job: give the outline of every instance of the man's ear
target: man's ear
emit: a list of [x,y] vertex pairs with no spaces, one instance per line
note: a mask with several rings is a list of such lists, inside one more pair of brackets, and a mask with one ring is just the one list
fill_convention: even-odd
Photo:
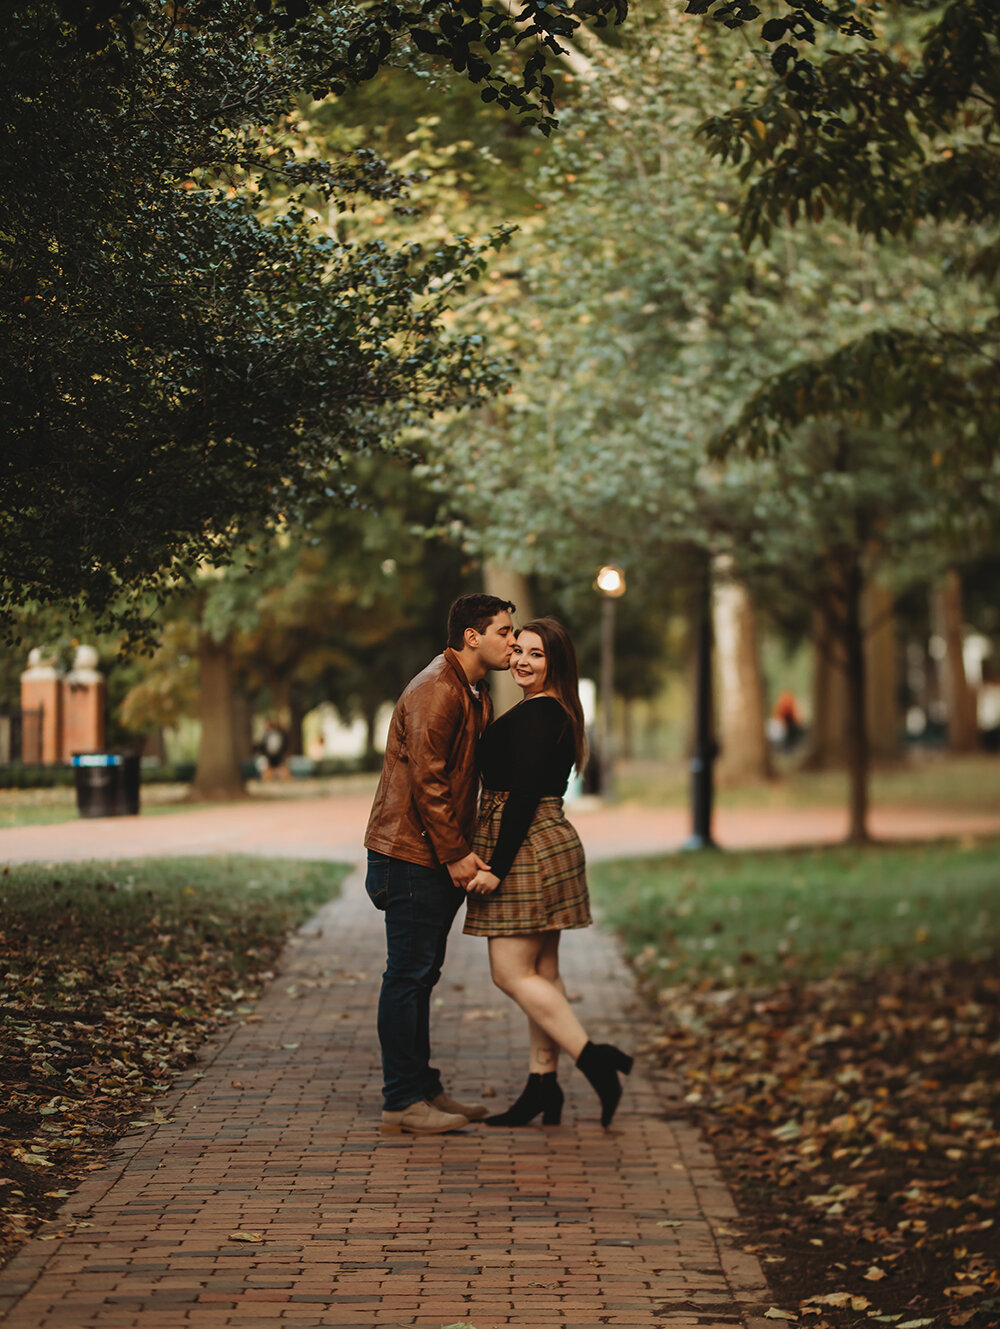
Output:
[[479,635],[474,627],[466,627],[464,634],[464,645],[472,649],[478,649]]

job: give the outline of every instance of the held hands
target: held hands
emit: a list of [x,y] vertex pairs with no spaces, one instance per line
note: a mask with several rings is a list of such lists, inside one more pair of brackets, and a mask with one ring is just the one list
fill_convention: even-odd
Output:
[[488,865],[474,852],[470,852],[465,857],[446,866],[455,887],[467,890],[470,884],[483,869],[488,869]]
[[496,890],[501,879],[491,872],[488,868],[484,866],[465,887],[467,894],[476,894],[487,895]]

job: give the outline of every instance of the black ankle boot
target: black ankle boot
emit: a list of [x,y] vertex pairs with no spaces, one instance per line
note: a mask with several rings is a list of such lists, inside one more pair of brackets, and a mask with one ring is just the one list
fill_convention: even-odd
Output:
[[605,1127],[610,1125],[622,1093],[622,1087],[618,1077],[618,1071],[627,1074],[632,1070],[633,1058],[613,1045],[588,1042],[577,1059],[576,1064],[591,1084],[601,1100],[601,1124]]
[[521,1094],[506,1112],[489,1116],[484,1120],[487,1126],[509,1126],[516,1127],[526,1125],[541,1113],[543,1125],[560,1125],[564,1095],[558,1084],[555,1071],[543,1074],[531,1073]]

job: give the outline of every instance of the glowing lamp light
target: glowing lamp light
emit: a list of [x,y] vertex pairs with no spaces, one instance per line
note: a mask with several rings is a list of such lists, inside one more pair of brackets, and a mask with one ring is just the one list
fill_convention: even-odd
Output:
[[618,598],[625,594],[626,583],[624,570],[614,565],[605,565],[599,569],[595,582],[595,588],[602,594],[610,598]]

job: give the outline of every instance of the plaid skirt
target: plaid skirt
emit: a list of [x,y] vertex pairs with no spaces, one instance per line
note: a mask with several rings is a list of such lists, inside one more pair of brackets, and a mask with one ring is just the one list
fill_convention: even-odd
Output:
[[[526,836],[505,878],[491,895],[468,895],[464,933],[486,937],[585,927],[591,923],[584,854],[577,832],[565,818],[561,797],[542,797]],[[498,838],[507,791],[484,791],[472,848],[489,863]]]

